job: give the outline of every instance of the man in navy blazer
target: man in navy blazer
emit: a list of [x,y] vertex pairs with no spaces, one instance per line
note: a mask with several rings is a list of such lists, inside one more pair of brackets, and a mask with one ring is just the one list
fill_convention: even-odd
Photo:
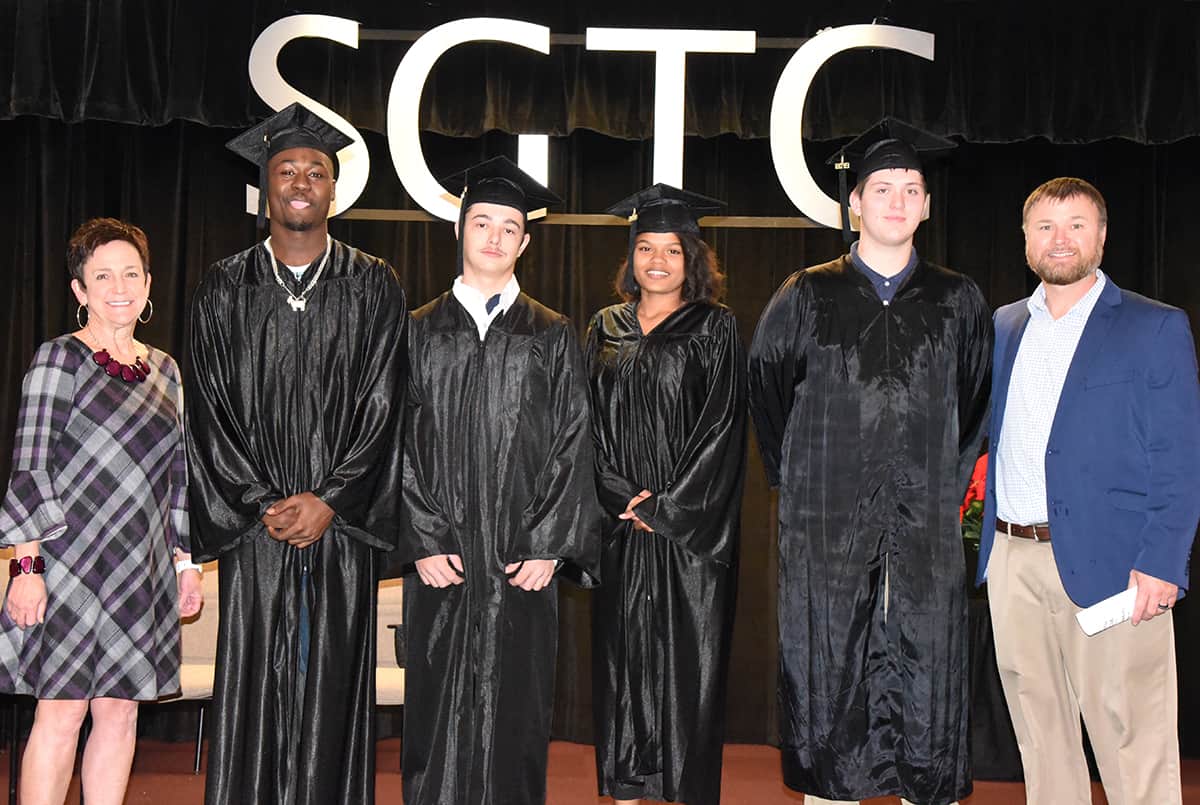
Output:
[[[1086,805],[1092,800],[1080,729],[1082,713],[1110,803],[1162,805],[1181,802],[1172,608],[1187,586],[1189,555],[1200,513],[1200,393],[1193,337],[1184,311],[1118,288],[1100,269],[1108,219],[1103,198],[1093,186],[1079,179],[1059,178],[1041,185],[1026,200],[1023,215],[1027,261],[1043,282],[1030,298],[1000,308],[995,315],[994,379],[986,498],[983,535],[978,583],[987,578],[1000,675],[1021,752],[1029,804]],[[1136,584],[1132,619],[1088,637],[1077,623],[1075,613]]]

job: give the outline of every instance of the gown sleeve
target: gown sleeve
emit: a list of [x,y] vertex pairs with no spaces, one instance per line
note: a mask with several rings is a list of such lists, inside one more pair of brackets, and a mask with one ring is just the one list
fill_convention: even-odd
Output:
[[702,409],[681,453],[671,482],[634,508],[638,517],[658,533],[699,557],[729,565],[735,557],[746,452],[746,356],[733,315],[725,310],[714,329],[712,359],[706,376],[689,378],[691,383],[704,383],[708,390]]
[[775,293],[761,316],[753,338],[749,356],[748,381],[749,408],[753,419],[761,456],[770,486],[776,488],[780,485],[783,443],[795,396],[795,385],[803,379],[805,370],[804,359],[796,343],[801,322],[801,271],[790,277]]
[[451,530],[449,518],[444,513],[437,485],[437,428],[435,419],[418,381],[424,374],[422,345],[418,342],[420,329],[410,321],[408,331],[409,355],[412,362],[407,385],[405,418],[408,424],[403,450],[404,457],[402,494],[404,506],[399,549],[388,559],[394,570],[398,566],[433,555],[460,553],[460,547]]
[[380,263],[368,271],[363,293],[371,302],[366,314],[370,318],[363,334],[364,359],[354,388],[347,390],[348,405],[344,414],[353,424],[346,448],[328,474],[312,491],[336,512],[335,525],[348,535],[374,547],[389,550],[395,547],[399,537],[402,497],[401,493],[403,456],[400,443],[403,427],[405,378],[407,373],[406,327],[408,319],[404,294],[394,270],[388,265]]
[[517,562],[527,559],[558,558],[568,565],[562,571],[570,578],[585,586],[593,585],[599,577],[599,528],[595,489],[592,436],[582,357],[577,338],[569,323],[565,320],[553,329],[548,349],[551,393],[545,408],[546,415],[551,418],[550,438],[542,465],[533,484],[534,493],[524,509],[520,529],[510,546],[508,561]]
[[188,480],[186,445],[183,433],[184,421],[184,400],[179,369],[174,360],[168,358],[166,364],[175,394],[175,404],[179,437],[172,455],[169,474],[170,482],[168,505],[168,520],[167,543],[172,550],[177,548],[186,553],[191,551],[190,534],[187,500]]
[[960,441],[957,490],[964,495],[987,431],[990,408],[991,375],[994,335],[992,316],[983,295],[974,282],[967,280],[965,292],[966,300],[962,307],[964,312],[962,323],[963,334],[959,349],[958,368],[958,414]]
[[[605,450],[601,449],[602,440],[599,434],[599,422],[593,421],[593,431],[595,435],[593,443],[596,460],[596,487],[599,505],[610,517],[616,517],[624,512],[630,501],[642,489],[616,471]],[[585,362],[587,377],[591,377],[593,372],[597,371],[597,363],[599,359],[602,313],[597,313],[590,322],[585,341]],[[591,415],[598,420],[599,410],[597,401],[593,398],[594,407]]]
[[262,476],[250,453],[251,437],[231,414],[238,409],[231,397],[235,370],[231,362],[225,317],[234,307],[233,293],[229,282],[218,270],[211,270],[197,291],[193,304],[189,348],[191,368],[185,380],[187,457],[190,474],[189,497],[192,548],[197,561],[209,560],[235,547],[263,527],[260,520],[267,507],[284,496]]
[[54,448],[59,434],[64,432],[72,412],[74,396],[74,375],[68,368],[69,353],[63,345],[49,342],[40,347],[24,379],[13,454],[11,477],[8,490],[0,510],[0,539],[5,546],[57,539],[66,533],[67,525],[62,504],[54,485],[52,466]]

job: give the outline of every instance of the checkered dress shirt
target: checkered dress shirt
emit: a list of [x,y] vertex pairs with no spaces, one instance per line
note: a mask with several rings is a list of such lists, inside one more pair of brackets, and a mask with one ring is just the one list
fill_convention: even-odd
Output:
[[1064,382],[1082,333],[1106,282],[1104,274],[1097,268],[1097,281],[1079,301],[1061,318],[1054,320],[1047,307],[1044,284],[1039,286],[1027,301],[1030,318],[1020,342],[1008,389],[1004,418],[998,445],[996,478],[997,516],[1007,522],[1024,525],[1048,522],[1045,470],[1045,457],[1050,433]]

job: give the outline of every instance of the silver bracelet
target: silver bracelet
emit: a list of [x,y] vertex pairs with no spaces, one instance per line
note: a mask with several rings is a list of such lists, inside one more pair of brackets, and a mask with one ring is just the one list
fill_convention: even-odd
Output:
[[188,570],[193,570],[202,575],[203,571],[202,566],[196,563],[190,559],[180,559],[174,562],[175,572],[178,574]]

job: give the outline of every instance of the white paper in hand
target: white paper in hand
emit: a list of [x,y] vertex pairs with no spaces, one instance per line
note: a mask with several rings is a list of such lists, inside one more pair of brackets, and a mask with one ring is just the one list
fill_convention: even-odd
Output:
[[1105,599],[1092,606],[1082,610],[1076,614],[1077,621],[1086,635],[1091,636],[1131,618],[1137,592],[1137,587],[1133,586],[1122,592]]

